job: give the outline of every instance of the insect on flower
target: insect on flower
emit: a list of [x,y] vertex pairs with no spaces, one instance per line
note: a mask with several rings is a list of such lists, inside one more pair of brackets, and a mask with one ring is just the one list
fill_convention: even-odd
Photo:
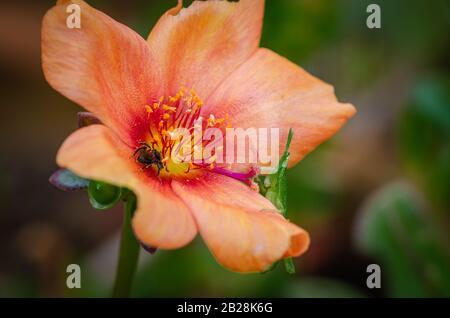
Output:
[[164,164],[162,160],[163,160],[160,152],[144,142],[140,142],[141,146],[137,148],[133,154],[133,157],[136,157],[136,161],[143,165],[145,169],[146,169],[155,164],[157,168],[157,175],[159,175],[160,171],[164,168]]

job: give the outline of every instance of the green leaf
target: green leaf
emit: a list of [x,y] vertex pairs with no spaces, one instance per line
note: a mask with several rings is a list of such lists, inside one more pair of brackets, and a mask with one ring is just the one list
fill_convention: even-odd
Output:
[[285,218],[287,215],[287,180],[286,173],[290,154],[289,149],[291,142],[293,134],[293,130],[290,128],[285,149],[284,153],[280,159],[276,173],[265,177],[263,186],[266,190],[265,193],[265,197],[269,199],[282,214]]
[[399,154],[406,171],[426,192],[431,201],[437,209],[446,212],[450,211],[450,171],[450,79],[442,76],[433,76],[419,81],[414,89],[414,93],[411,100],[401,114],[397,130]]
[[293,257],[289,257],[289,258],[284,259],[284,264],[286,271],[290,274],[295,274],[296,271],[294,262],[292,258]]
[[[279,161],[276,173],[270,175],[265,177],[261,177],[258,181],[260,187],[260,191],[266,198],[270,200],[285,218],[287,217],[287,171],[289,156],[290,156],[289,149],[293,135],[293,130],[290,128],[288,135],[285,150]],[[291,274],[295,274],[295,266],[291,257],[290,257],[283,260],[287,272]],[[266,272],[274,268],[276,266],[271,266]]]
[[122,195],[122,189],[119,187],[102,182],[98,181],[90,181],[89,183],[88,190],[89,200],[92,206],[97,209],[102,210],[108,209],[112,207],[121,199]]
[[75,174],[67,169],[60,169],[53,173],[49,179],[49,182],[56,187],[61,190],[67,191],[71,191],[83,189],[87,187],[89,183],[89,180],[80,177]]
[[386,281],[385,285],[390,296],[397,297],[411,297],[450,296],[450,256],[446,247],[441,230],[427,212],[422,198],[414,188],[406,183],[395,183],[384,187],[370,198],[363,208],[359,216],[356,239],[360,249],[380,262],[381,269]]

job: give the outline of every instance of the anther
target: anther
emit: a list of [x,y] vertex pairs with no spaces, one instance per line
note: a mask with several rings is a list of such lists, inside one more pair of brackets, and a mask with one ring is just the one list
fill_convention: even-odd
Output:
[[147,112],[148,113],[152,113],[153,112],[152,108],[148,105],[145,105],[145,109]]

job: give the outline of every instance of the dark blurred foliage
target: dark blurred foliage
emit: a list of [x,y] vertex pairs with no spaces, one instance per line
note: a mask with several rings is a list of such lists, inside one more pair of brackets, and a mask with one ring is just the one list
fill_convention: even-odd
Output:
[[[283,55],[334,86],[339,99],[353,103],[359,112],[339,134],[323,145],[288,172],[289,217],[311,233],[312,245],[307,254],[296,260],[297,275],[287,275],[281,265],[269,273],[245,275],[229,272],[216,263],[200,239],[178,251],[159,251],[153,255],[143,255],[133,291],[133,296],[276,296],[297,297],[450,296],[450,104],[449,44],[450,2],[443,0],[376,0],[267,0],[262,45]],[[54,160],[57,149],[66,136],[76,128],[76,112],[81,109],[51,89],[44,79],[40,67],[40,22],[52,1],[19,2],[11,1],[0,4],[0,62],[2,107],[0,145],[0,296],[108,296],[116,263],[118,244],[117,236],[122,216],[121,207],[101,212],[92,210],[85,192],[63,193],[52,187],[46,180],[56,168]],[[177,1],[97,1],[90,3],[145,36],[161,14]],[[82,267],[82,289],[69,291],[65,286],[66,265],[78,262]],[[382,271],[382,289],[373,291],[366,287],[366,266],[371,263],[380,264]],[[369,3],[378,3],[381,7],[382,29],[366,28],[366,8]]]

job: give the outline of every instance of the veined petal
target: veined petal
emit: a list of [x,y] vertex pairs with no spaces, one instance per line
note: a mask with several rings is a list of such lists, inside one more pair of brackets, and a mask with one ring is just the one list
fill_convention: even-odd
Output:
[[294,165],[307,154],[338,131],[348,119],[356,113],[355,108],[350,104],[339,103],[335,96],[333,87],[314,77],[298,66],[268,49],[259,49],[249,60],[242,65],[226,79],[206,102],[202,111],[206,114],[212,113],[219,117],[229,114],[229,123],[236,128],[280,128],[280,154],[284,148],[289,128],[294,128],[294,135],[290,150],[291,154],[289,166]]
[[261,34],[264,6],[264,0],[240,0],[239,2],[219,1],[194,1],[191,6],[180,10],[180,6],[170,10],[162,16],[148,37],[148,42],[157,54],[162,66],[168,93],[173,95],[183,86],[195,89],[201,98],[206,98],[219,83],[239,65],[249,58],[258,48]]
[[[46,79],[56,90],[96,115],[100,118],[102,122],[114,129],[124,140],[128,141],[131,127],[135,127],[140,116],[145,116],[145,105],[154,101],[162,94],[160,75],[155,58],[145,40],[132,30],[116,21],[82,1],[73,0],[71,1],[59,1],[57,5],[48,11],[43,20],[42,29],[42,61],[43,69]],[[66,12],[68,6],[73,4],[79,5],[81,16],[81,25],[79,29],[75,28],[71,29],[66,24],[71,11]]]
[[93,125],[79,129],[67,138],[58,152],[57,159],[58,165],[69,169],[81,177],[107,182],[119,186],[126,187],[134,191],[137,197],[137,207],[133,221],[133,226],[136,236],[144,243],[151,246],[166,249],[178,248],[187,244],[195,237],[197,230],[193,217],[185,204],[176,196],[168,183],[162,183],[155,179],[143,174],[141,168],[133,162],[132,149],[119,140],[112,130],[102,125]]
[[178,196],[189,206],[197,222],[199,231],[208,247],[219,263],[229,269],[240,272],[259,272],[265,270],[275,261],[290,256],[298,256],[306,251],[309,245],[309,234],[302,229],[286,220],[279,214],[268,200],[238,181],[221,175],[211,174],[191,183],[181,183],[174,180],[172,187]]

